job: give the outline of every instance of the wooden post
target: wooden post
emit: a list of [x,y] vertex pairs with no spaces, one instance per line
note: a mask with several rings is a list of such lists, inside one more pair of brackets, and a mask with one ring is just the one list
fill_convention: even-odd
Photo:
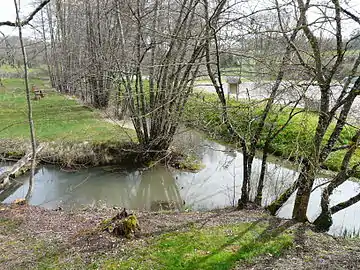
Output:
[[238,101],[239,91],[239,84],[235,85],[237,86],[236,89],[236,101]]

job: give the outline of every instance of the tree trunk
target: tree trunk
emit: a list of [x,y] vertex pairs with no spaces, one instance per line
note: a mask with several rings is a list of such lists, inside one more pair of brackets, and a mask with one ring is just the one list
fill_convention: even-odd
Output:
[[22,27],[20,21],[18,5],[17,4],[17,0],[14,0],[14,2],[16,13],[17,22],[19,34],[19,38],[22,52],[24,69],[24,78],[26,94],[27,103],[28,111],[28,119],[30,131],[30,136],[32,149],[31,164],[31,171],[29,179],[29,187],[25,199],[29,200],[32,192],[33,186],[33,180],[35,171],[36,161],[36,150],[35,131],[33,119],[32,114],[32,106],[30,96],[30,92],[28,78],[28,67],[26,51],[24,45],[22,35]]
[[327,188],[325,188],[325,189],[322,193],[321,201],[321,205],[322,211],[315,221],[313,222],[317,229],[317,230],[322,231],[324,232],[329,230],[329,229],[333,223],[329,205],[330,204],[329,199],[330,195]]
[[274,201],[269,205],[265,208],[273,215],[277,215],[276,214],[278,211],[286,202],[296,190],[298,187],[298,181],[295,181],[288,189],[279,196],[279,198]]
[[353,169],[349,171],[349,165],[352,157],[355,152],[358,148],[360,136],[360,131],[359,129],[353,137],[350,146],[345,155],[342,161],[341,170],[327,187],[325,187],[322,193],[321,202],[321,207],[322,211],[318,218],[314,222],[314,223],[318,230],[323,231],[327,231],[331,227],[332,223],[332,213],[329,206],[330,204],[330,197],[335,189],[342,184],[356,172],[357,165],[354,165]]
[[314,167],[312,162],[306,162],[306,163],[303,167],[298,180],[299,185],[298,186],[298,190],[296,195],[294,208],[293,211],[293,219],[294,219],[300,222],[304,222],[308,221],[306,213],[307,213],[307,210],[310,197],[313,185],[315,178]]
[[258,186],[257,187],[257,191],[254,203],[260,206],[262,205],[262,198],[264,185],[265,177],[266,172],[267,164],[268,151],[266,145],[263,150],[262,162],[261,166],[261,170],[259,178]]
[[249,173],[249,163],[250,157],[247,151],[247,146],[245,142],[242,142],[243,162],[243,179],[241,191],[241,196],[239,200],[238,201],[238,209],[240,210],[244,208],[249,201],[249,191],[248,187],[250,182],[251,172],[251,170]]

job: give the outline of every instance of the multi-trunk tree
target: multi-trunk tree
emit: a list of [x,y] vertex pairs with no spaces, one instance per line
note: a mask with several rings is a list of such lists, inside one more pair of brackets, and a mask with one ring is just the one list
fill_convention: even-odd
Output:
[[[302,109],[294,109],[300,104],[318,112],[319,117],[312,142],[308,150],[301,153],[300,162],[300,175],[293,185],[267,208],[274,214],[296,191],[296,198],[293,213],[293,218],[299,221],[307,221],[306,213],[315,178],[331,154],[337,151],[349,149],[344,155],[340,173],[331,181],[329,186],[323,189],[322,198],[322,213],[315,223],[331,225],[331,214],[341,210],[349,205],[358,201],[360,196],[356,196],[337,206],[329,207],[329,198],[334,189],[350,177],[359,173],[359,164],[352,164],[351,159],[354,153],[358,149],[357,136],[348,145],[341,141],[342,130],[351,128],[347,121],[355,100],[359,95],[359,83],[358,72],[359,58],[355,57],[350,57],[353,53],[352,46],[359,37],[355,35],[350,38],[344,38],[344,25],[347,20],[359,21],[356,15],[346,9],[343,2],[335,1],[325,4],[314,1],[293,1],[290,5],[275,0],[272,6],[265,10],[252,10],[249,14],[223,22],[225,26],[245,18],[250,19],[250,25],[254,25],[253,18],[258,17],[263,13],[270,14],[271,10],[277,12],[277,24],[272,24],[273,28],[261,32],[258,26],[252,34],[247,26],[247,32],[241,36],[245,39],[249,34],[261,37],[262,43],[267,31],[274,37],[274,33],[278,33],[276,37],[278,46],[284,49],[278,51],[280,60],[276,66],[273,60],[272,72],[276,75],[268,97],[264,102],[264,106],[257,107],[249,117],[249,128],[245,130],[236,130],[232,125],[232,120],[228,115],[229,107],[226,100],[223,88],[219,55],[221,51],[219,43],[221,34],[228,36],[222,32],[222,25],[214,24],[209,27],[209,39],[206,54],[206,59],[208,74],[214,86],[222,107],[222,119],[228,130],[239,143],[243,154],[243,171],[241,197],[239,201],[239,207],[243,206],[252,199],[249,194],[250,186],[257,186],[252,182],[257,182],[252,175],[252,166],[255,156],[256,149],[261,146],[263,150],[261,171],[256,192],[255,202],[260,204],[264,185],[267,157],[271,148],[271,144],[275,137],[286,127],[276,125],[277,118],[270,115],[280,113],[283,108],[275,103],[275,99],[284,93],[284,84],[289,83],[289,79],[300,91],[299,100],[293,100],[293,109],[285,110],[289,112],[288,121],[291,121],[294,115],[301,113]],[[314,17],[314,8],[322,12],[314,21],[309,21],[309,16]],[[263,45],[256,53],[248,57],[257,57],[264,54]],[[318,103],[305,95],[309,92],[320,98]],[[346,76],[346,83],[339,86],[338,81]],[[303,81],[296,84],[296,79]],[[294,71],[300,73],[297,77]],[[241,55],[235,51],[234,55]]]

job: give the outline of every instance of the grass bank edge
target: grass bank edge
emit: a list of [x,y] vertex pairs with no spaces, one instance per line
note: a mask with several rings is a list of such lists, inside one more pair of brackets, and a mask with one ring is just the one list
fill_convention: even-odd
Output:
[[[194,92],[190,98],[184,111],[184,123],[189,126],[204,132],[212,139],[227,143],[230,143],[236,146],[237,142],[232,140],[225,126],[220,118],[221,112],[219,101],[215,94]],[[289,124],[272,142],[270,151],[273,155],[281,157],[287,160],[298,161],[303,156],[311,150],[313,135],[315,132],[318,116],[315,112],[302,112],[297,115],[291,120]],[[229,116],[235,129],[242,135],[245,130],[249,130],[249,124],[244,116],[248,112],[246,111],[251,105],[252,115],[254,118],[262,112],[264,103],[257,101],[250,103],[247,101],[230,99],[228,103]],[[277,126],[282,126],[287,120],[289,110],[284,112],[271,113],[268,118],[268,122],[264,129],[264,133],[258,146],[258,150],[262,150],[264,143],[264,134],[267,134],[269,122],[275,121]],[[341,162],[347,150],[340,150],[330,154],[328,159],[326,160],[324,169],[328,169],[335,172],[340,170]],[[351,140],[355,133],[355,128],[348,125],[344,129],[340,136],[340,138],[343,144],[348,144]],[[354,164],[360,162],[360,148],[358,148],[352,158],[350,164]],[[326,135],[326,139],[329,138],[331,129],[336,125],[332,123],[330,128]],[[360,174],[355,176],[360,180]],[[250,128],[254,130],[256,126]]]

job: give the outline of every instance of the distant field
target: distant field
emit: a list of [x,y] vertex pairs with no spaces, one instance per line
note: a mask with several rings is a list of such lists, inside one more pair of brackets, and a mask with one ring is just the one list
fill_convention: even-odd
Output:
[[[1,78],[22,78],[23,76],[23,67],[15,67],[8,65],[1,65],[0,68],[0,74]],[[31,68],[28,69],[29,75],[29,77],[34,78],[47,77],[47,67],[45,65],[37,67]]]
[[[34,113],[33,113],[37,139],[47,141],[61,140],[66,141],[88,141],[99,142],[111,140],[112,141],[129,141],[129,135],[133,137],[133,131],[125,129],[102,120],[100,113],[77,103],[76,101],[67,98],[50,89],[46,82],[39,80],[31,80],[31,83],[44,90],[46,94],[45,98],[38,101],[32,100]],[[27,109],[25,91],[23,80],[19,79],[3,79],[3,83],[5,87],[0,87],[0,138],[19,139],[25,139],[29,138],[29,129],[27,121]]]

